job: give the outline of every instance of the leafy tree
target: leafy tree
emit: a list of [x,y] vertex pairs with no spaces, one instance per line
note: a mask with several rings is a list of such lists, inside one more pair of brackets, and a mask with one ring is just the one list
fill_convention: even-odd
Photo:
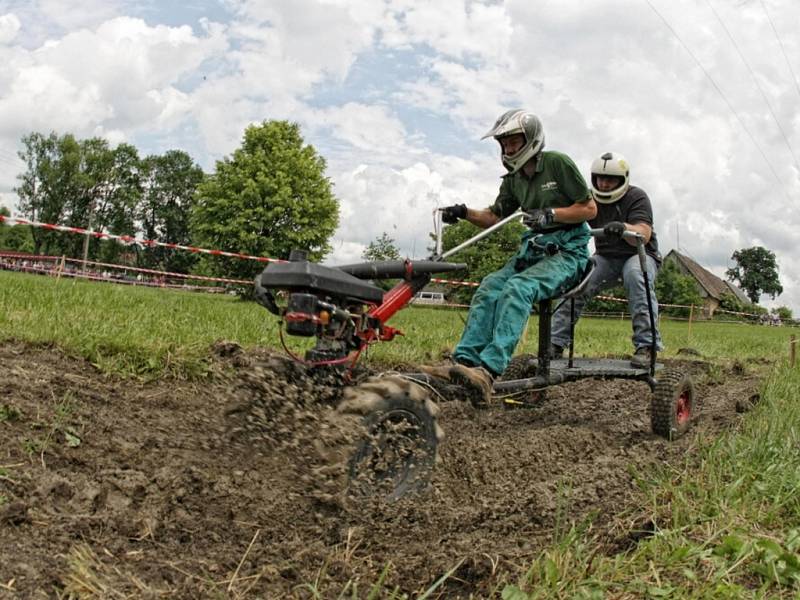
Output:
[[[142,200],[143,193],[141,181],[141,164],[137,150],[134,146],[122,143],[112,150],[107,150],[101,160],[103,171],[93,178],[92,185],[94,186],[93,213],[91,219],[92,228],[98,230],[106,230],[115,235],[136,235],[137,208]],[[95,242],[93,239],[89,255],[107,262],[119,262],[127,251],[124,246],[114,241],[101,241],[99,250],[94,247]]]
[[[68,134],[61,137],[52,132],[48,137],[36,132],[22,138],[23,149],[18,153],[26,166],[26,170],[18,176],[20,184],[15,190],[20,199],[19,208],[22,215],[31,220],[52,223],[66,222],[65,215],[75,211],[68,206],[78,194],[80,187],[78,176],[81,153],[80,145],[73,136]],[[63,251],[65,234],[34,228],[32,232],[35,253],[51,253]]]
[[[657,299],[660,304],[666,304],[702,306],[703,299],[698,290],[695,280],[691,277],[683,274],[675,263],[671,261],[667,261],[662,265],[656,278],[655,286]],[[678,316],[688,316],[690,309],[669,307],[662,310],[662,314],[670,314]]]
[[[401,258],[399,250],[394,243],[394,239],[389,236],[385,231],[377,238],[369,243],[368,247],[362,254],[362,258],[370,262],[392,260],[398,260]],[[373,282],[378,286],[385,290],[389,290],[397,283],[398,279],[384,279]]]
[[[140,162],[136,148],[128,144],[121,144],[112,150],[104,138],[92,138],[80,141],[81,158],[77,175],[78,187],[75,198],[67,206],[69,224],[93,230],[107,230],[116,235],[132,235],[136,233],[135,210],[142,197],[140,178]],[[100,258],[105,261],[116,261],[125,250],[118,242],[101,241],[90,238],[77,238],[73,237],[81,247],[81,254],[85,250],[90,258]]]
[[[18,177],[20,184],[16,189],[20,199],[20,210],[24,216],[33,220],[91,229],[108,229],[117,234],[131,234],[135,233],[134,208],[141,195],[138,179],[138,153],[134,147],[123,144],[112,150],[103,138],[77,140],[70,134],[59,136],[55,133],[45,136],[39,133],[32,133],[22,139],[23,149],[19,154],[27,167]],[[37,229],[32,229],[35,253],[62,253],[79,257],[85,248],[91,257],[95,257],[101,242],[83,237]],[[121,252],[117,243],[104,243],[106,260]]]
[[[204,175],[202,170],[187,153],[177,150],[172,150],[161,156],[149,156],[142,162],[141,177],[144,190],[143,197],[136,215],[141,222],[142,233],[145,238],[167,243],[186,245],[191,244],[190,222],[193,199],[198,187],[203,180]],[[140,266],[155,267],[174,272],[188,272],[196,261],[196,257],[186,252],[175,251],[161,247],[144,248],[139,257]]]
[[713,318],[717,318],[723,320],[737,320],[746,321],[753,318],[745,315],[761,315],[769,313],[766,308],[742,300],[734,294],[729,292],[726,292],[721,295],[719,306],[720,311],[715,312]]
[[363,259],[371,262],[376,261],[393,260],[397,260],[401,258],[399,250],[396,246],[393,239],[384,231],[378,238],[370,242],[368,246],[362,254]]
[[774,253],[761,246],[738,250],[733,253],[732,258],[737,263],[736,267],[731,268],[726,271],[726,277],[731,281],[738,281],[739,285],[751,301],[756,304],[762,294],[769,294],[772,299],[784,292],[779,280],[777,261]]
[[628,311],[627,303],[622,303],[615,300],[608,300],[599,296],[619,298],[620,299],[627,299],[627,294],[625,288],[621,285],[603,290],[585,303],[584,308],[584,312],[609,313],[618,313]]
[[[467,264],[467,272],[460,280],[479,282],[487,275],[501,268],[519,249],[521,236],[527,229],[519,222],[512,222],[473,245],[465,249],[448,259],[454,262],[462,262]],[[481,231],[481,230],[467,221],[463,220],[453,225],[446,226],[443,231],[442,238],[443,249],[446,251],[457,246]],[[458,286],[453,292],[451,297],[456,301],[462,303],[469,303],[476,288],[464,286]]]
[[777,315],[784,322],[793,320],[793,314],[791,309],[785,306],[780,306],[773,309],[772,313]]
[[[0,224],[0,250],[6,250],[31,253],[33,250],[33,239],[31,235],[31,228],[20,226],[11,226]],[[0,215],[7,217],[11,216],[10,210],[3,206],[0,206]]]
[[[304,144],[298,125],[284,121],[265,121],[258,125],[251,125],[245,130],[242,146],[229,157],[217,162],[215,174],[206,177],[199,186],[192,214],[193,237],[195,244],[225,250],[261,256],[286,259],[294,248],[308,250],[311,260],[319,260],[330,250],[329,241],[338,223],[338,203],[332,192],[330,181],[324,174],[326,164],[313,147]],[[251,278],[263,268],[263,264],[251,261],[215,257],[205,260],[204,270],[231,277]]]

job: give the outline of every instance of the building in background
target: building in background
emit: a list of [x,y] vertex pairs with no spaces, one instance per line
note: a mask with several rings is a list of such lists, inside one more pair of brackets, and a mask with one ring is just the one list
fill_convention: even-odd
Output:
[[672,261],[679,269],[681,273],[694,279],[698,291],[703,298],[703,311],[705,317],[711,318],[719,306],[723,295],[731,294],[743,304],[748,305],[752,304],[747,296],[738,286],[715,275],[687,256],[672,249],[664,258],[664,262]]

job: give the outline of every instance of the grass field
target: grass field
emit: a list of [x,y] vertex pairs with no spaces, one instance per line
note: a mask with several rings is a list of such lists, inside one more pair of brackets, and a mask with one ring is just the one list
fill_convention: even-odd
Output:
[[[665,320],[661,327],[669,358],[685,347],[693,348],[709,361],[741,361],[765,372],[760,402],[736,430],[712,440],[696,439],[697,449],[684,465],[641,476],[648,500],[641,510],[650,516],[655,532],[628,552],[609,556],[600,551],[589,524],[573,524],[562,532],[561,541],[542,551],[521,581],[507,581],[501,597],[511,600],[540,598],[796,598],[800,592],[800,438],[800,367],[790,368],[787,360],[791,330],[742,324],[692,323]],[[126,376],[156,377],[167,374],[189,377],[200,376],[207,371],[210,344],[219,339],[233,340],[245,346],[279,347],[277,320],[260,306],[228,297],[70,281],[0,271],[0,338],[58,345],[67,352],[85,357],[105,371]],[[403,311],[390,323],[406,332],[406,336],[371,349],[367,360],[383,363],[416,363],[438,359],[444,349],[452,348],[461,330],[464,312],[414,307]],[[584,319],[578,328],[577,353],[592,356],[622,355],[630,352],[630,326],[627,320]],[[535,318],[523,350],[535,352]]]
[[[15,339],[37,343],[55,343],[70,353],[84,357],[106,371],[124,375],[159,376],[166,371],[176,375],[192,377],[204,373],[210,346],[217,340],[234,340],[246,348],[257,346],[280,348],[278,321],[261,306],[232,297],[102,283],[65,280],[0,271],[0,339]],[[693,322],[664,320],[660,326],[666,346],[665,356],[675,356],[679,349],[689,347],[710,359],[776,359],[788,355],[789,329],[735,323]],[[439,359],[443,350],[451,349],[459,339],[466,311],[413,307],[401,311],[389,323],[405,332],[405,336],[370,348],[365,360],[396,364],[411,364]],[[581,319],[576,335],[576,354],[589,356],[621,356],[631,352],[629,319]],[[522,350],[536,353],[536,316],[531,319]],[[290,338],[288,343],[299,351],[308,340]]]

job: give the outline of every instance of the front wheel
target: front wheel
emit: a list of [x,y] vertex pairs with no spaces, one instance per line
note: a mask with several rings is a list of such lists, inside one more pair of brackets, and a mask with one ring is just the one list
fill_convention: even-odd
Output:
[[685,433],[699,412],[699,401],[695,395],[694,385],[689,374],[673,370],[662,372],[657,381],[652,397],[651,408],[651,422],[653,432],[670,440],[676,439]]
[[343,400],[336,411],[341,415],[361,415],[361,434],[356,440],[348,465],[348,491],[351,496],[380,496],[390,501],[397,500],[408,494],[424,491],[428,487],[431,474],[437,459],[437,448],[444,435],[436,420],[438,408],[432,401],[426,389],[412,381],[396,376],[371,379],[357,386],[345,389]]

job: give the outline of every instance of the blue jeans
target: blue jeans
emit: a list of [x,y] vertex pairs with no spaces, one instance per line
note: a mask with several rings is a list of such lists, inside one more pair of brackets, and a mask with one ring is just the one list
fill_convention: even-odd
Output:
[[[633,344],[636,349],[651,346],[652,338],[646,293],[638,255],[628,257],[610,258],[595,254],[593,260],[597,263],[583,295],[575,298],[575,320],[577,321],[586,302],[600,291],[618,285],[620,278],[627,292],[629,311],[632,317]],[[552,320],[552,343],[562,348],[570,345],[570,301],[565,301],[554,314]],[[654,320],[656,324],[656,345],[658,351],[664,350],[658,328],[658,306],[654,286],[659,264],[647,254],[646,263]]]

